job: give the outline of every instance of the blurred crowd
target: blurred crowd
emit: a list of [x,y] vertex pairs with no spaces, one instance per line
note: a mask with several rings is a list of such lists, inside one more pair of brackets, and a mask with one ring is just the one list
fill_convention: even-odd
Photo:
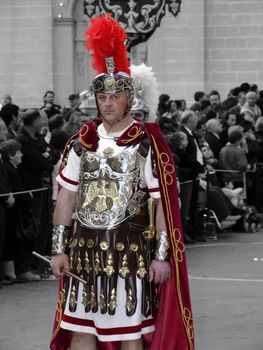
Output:
[[[206,229],[208,238],[212,229],[223,230],[229,228],[245,229],[252,232],[258,230],[261,226],[261,213],[263,209],[263,115],[263,91],[259,91],[256,84],[243,83],[239,86],[231,89],[226,99],[222,100],[218,91],[214,90],[207,94],[202,91],[195,92],[194,97],[195,102],[187,108],[184,100],[172,100],[169,95],[163,94],[159,97],[158,116],[157,121],[173,153],[180,185],[181,213],[185,243],[192,243],[201,239]],[[214,221],[214,225],[209,225],[209,221]],[[202,216],[200,221],[198,214]],[[205,227],[204,221],[208,222]],[[197,210],[202,208],[207,210]],[[216,240],[216,235],[212,235]]]
[[[258,91],[258,87],[254,84],[243,83],[238,87],[231,89],[226,99],[222,101],[219,92],[214,90],[208,94],[198,90],[194,95],[194,104],[190,105],[183,99],[172,100],[167,94],[160,95],[156,121],[159,125],[172,151],[177,171],[182,220],[185,243],[193,243],[204,238],[204,230],[211,231],[215,228],[219,231],[230,228],[242,229],[255,231],[260,228],[263,203],[263,91]],[[68,105],[63,108],[55,103],[55,95],[53,91],[47,91],[43,97],[43,105],[38,108],[23,110],[13,102],[11,96],[5,95],[2,100],[0,108],[0,264],[0,285],[39,280],[41,276],[38,260],[31,255],[34,250],[43,255],[50,255],[52,212],[57,195],[56,177],[58,173],[64,147],[68,139],[78,131],[84,123],[97,116],[96,105],[92,96],[72,94],[68,97]],[[208,231],[206,238],[217,237]]]

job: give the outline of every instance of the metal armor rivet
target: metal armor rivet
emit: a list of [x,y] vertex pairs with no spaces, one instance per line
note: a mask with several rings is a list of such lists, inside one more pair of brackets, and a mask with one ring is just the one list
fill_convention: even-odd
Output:
[[94,241],[92,239],[88,239],[87,243],[87,247],[90,248],[92,248],[94,245]]
[[123,242],[117,242],[116,244],[116,248],[118,251],[122,251],[124,248],[125,247]]
[[138,244],[134,243],[131,243],[130,248],[132,251],[136,252],[138,249]]
[[106,241],[102,241],[100,244],[100,248],[104,251],[106,251],[109,247],[109,243]]
[[84,242],[84,238],[80,238],[78,243],[79,247],[82,247],[83,246],[85,241]]

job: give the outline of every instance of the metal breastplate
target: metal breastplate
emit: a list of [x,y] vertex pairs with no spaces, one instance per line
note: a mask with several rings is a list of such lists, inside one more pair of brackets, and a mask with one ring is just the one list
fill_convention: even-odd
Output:
[[81,156],[80,176],[78,197],[75,216],[78,222],[83,226],[89,228],[100,228],[102,229],[115,227],[135,215],[141,211],[141,206],[145,205],[146,197],[146,193],[139,189],[145,188],[144,175],[144,168],[146,160],[138,151],[139,145],[138,146],[125,148],[122,152],[115,156],[102,156],[94,152],[83,150]]

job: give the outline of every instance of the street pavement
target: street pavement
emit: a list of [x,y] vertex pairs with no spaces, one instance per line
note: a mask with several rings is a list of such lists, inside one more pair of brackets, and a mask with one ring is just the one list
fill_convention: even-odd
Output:
[[[263,350],[263,231],[256,233],[220,233],[217,242],[199,243],[187,246],[187,253],[188,269],[195,328],[196,350]],[[53,321],[57,292],[57,281],[52,280],[5,286],[0,291],[0,350],[48,350],[50,337]]]

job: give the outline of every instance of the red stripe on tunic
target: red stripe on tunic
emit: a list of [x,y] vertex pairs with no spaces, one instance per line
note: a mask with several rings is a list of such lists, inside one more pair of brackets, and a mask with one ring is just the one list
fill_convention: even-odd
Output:
[[141,331],[144,328],[152,326],[155,324],[154,319],[144,320],[140,325],[124,327],[118,327],[110,329],[99,328],[95,326],[94,322],[92,320],[88,320],[76,318],[69,316],[64,314],[62,320],[63,321],[67,323],[83,326],[95,328],[98,334],[103,335],[128,334],[126,333],[137,333]]
[[159,192],[160,190],[160,188],[151,188],[153,189],[148,189],[148,192],[151,192],[149,193],[154,192]]
[[69,179],[62,174],[62,171],[59,175],[62,179],[63,180],[68,183],[73,185],[78,186],[79,183],[74,181],[70,179]]

